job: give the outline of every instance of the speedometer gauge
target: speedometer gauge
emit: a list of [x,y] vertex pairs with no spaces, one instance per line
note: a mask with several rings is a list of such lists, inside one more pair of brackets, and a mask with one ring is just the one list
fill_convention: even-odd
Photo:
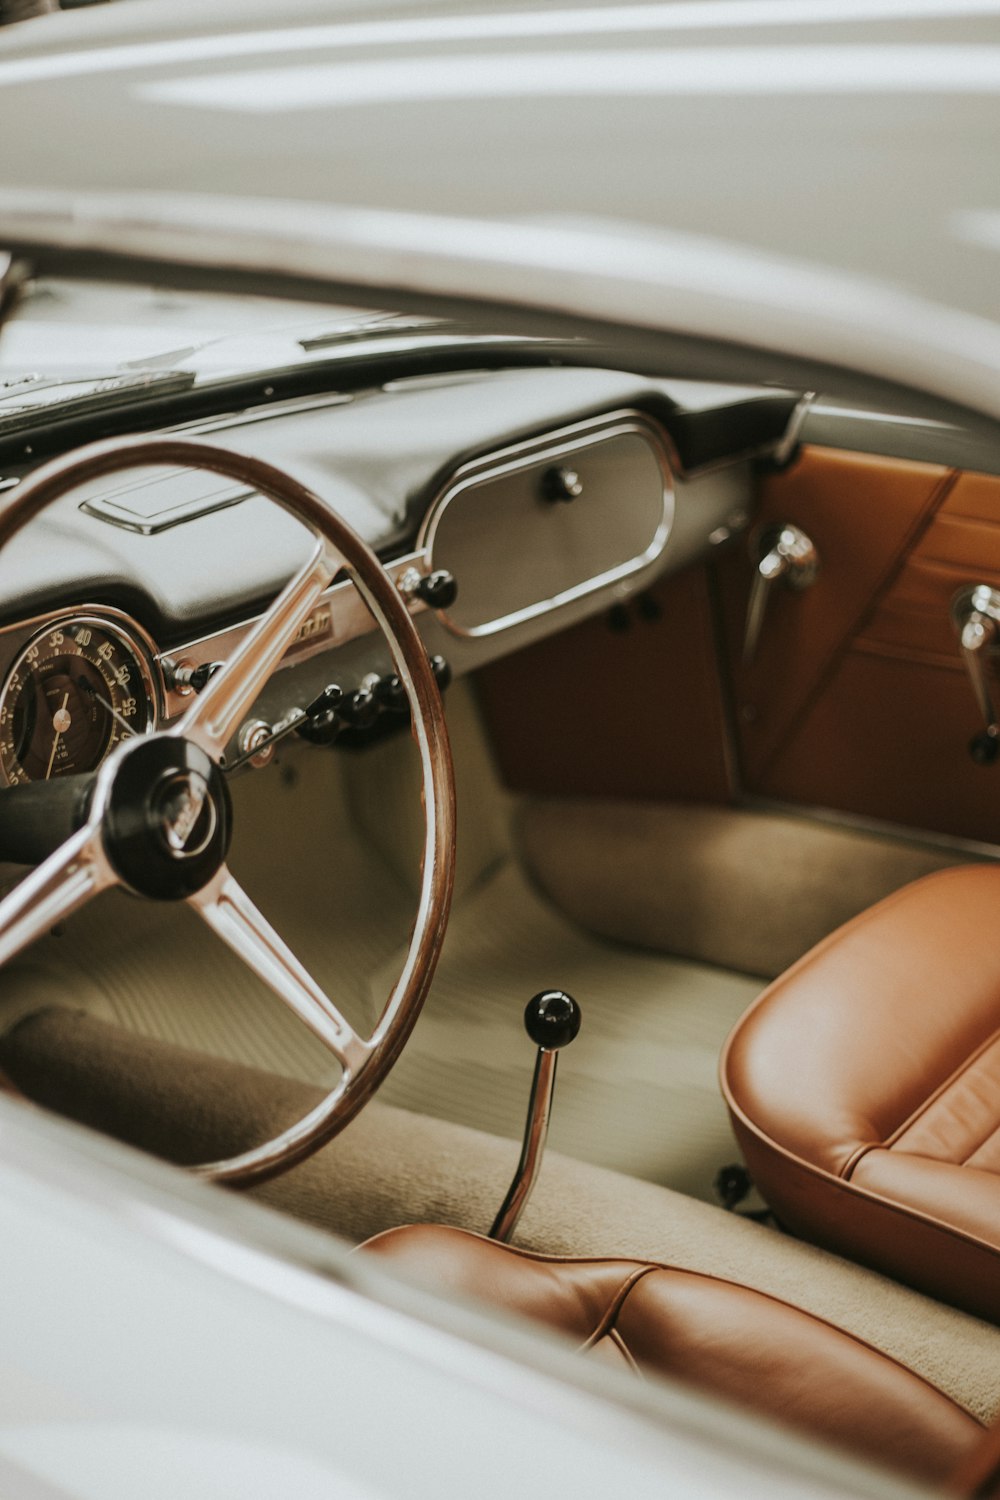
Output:
[[154,722],[153,679],[140,648],[105,619],[76,614],[53,621],[31,639],[15,661],[0,692],[0,770],[9,785],[42,780],[94,770],[123,738],[146,732]]

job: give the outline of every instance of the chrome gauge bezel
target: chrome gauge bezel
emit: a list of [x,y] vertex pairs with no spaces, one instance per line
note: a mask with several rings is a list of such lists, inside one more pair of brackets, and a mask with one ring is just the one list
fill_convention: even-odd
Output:
[[[123,612],[110,607],[83,605],[54,612],[6,627],[0,633],[0,641],[13,635],[17,643],[10,654],[3,652],[6,662],[0,694],[0,711],[6,706],[11,689],[11,683],[33,646],[41,642],[55,630],[76,627],[97,629],[113,639],[137,666],[145,699],[145,714],[136,720],[136,734],[150,733],[160,721],[164,696],[162,679],[157,668],[157,648],[152,639],[137,622]],[[0,786],[13,785],[0,759]],[[110,742],[99,764],[103,763],[113,746]]]

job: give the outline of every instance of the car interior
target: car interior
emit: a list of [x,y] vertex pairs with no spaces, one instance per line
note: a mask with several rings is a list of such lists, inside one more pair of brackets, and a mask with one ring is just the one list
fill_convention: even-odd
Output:
[[[633,373],[584,344],[382,312],[301,342],[301,360],[194,380],[184,356],[99,378],[0,379],[0,1071],[8,1092],[327,1230],[417,1282],[538,1321],[606,1364],[688,1383],[927,1483],[997,1494],[1000,1345],[1000,955],[995,940],[1000,810],[995,664],[1000,637],[1000,443],[926,415],[798,389]],[[61,293],[55,282],[27,290],[10,329]]]

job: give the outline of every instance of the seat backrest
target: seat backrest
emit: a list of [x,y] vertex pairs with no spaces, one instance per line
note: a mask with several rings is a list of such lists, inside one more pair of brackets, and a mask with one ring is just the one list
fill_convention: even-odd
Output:
[[720,1077],[735,1129],[756,1185],[784,1225],[799,1235],[1000,1323],[1000,999],[1000,867],[983,865],[948,869],[907,886],[833,933],[770,986],[735,1026],[723,1054]]
[[926,1481],[943,1481],[980,1441],[984,1430],[974,1418],[924,1379],[866,1343],[778,1299],[725,1280],[654,1263],[622,1259],[565,1259],[528,1253],[464,1231],[425,1224],[389,1231],[367,1242],[362,1250],[392,1261],[401,1271],[441,1292],[464,1296],[535,1320],[570,1337],[581,1350],[635,1370],[650,1370],[679,1380]]

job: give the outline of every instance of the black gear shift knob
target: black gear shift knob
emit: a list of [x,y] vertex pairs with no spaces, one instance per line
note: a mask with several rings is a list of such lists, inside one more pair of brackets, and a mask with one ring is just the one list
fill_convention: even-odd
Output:
[[521,1156],[508,1192],[489,1232],[491,1238],[509,1242],[537,1178],[549,1124],[559,1051],[577,1037],[581,1023],[581,1008],[570,995],[560,990],[546,990],[535,995],[525,1008],[524,1021],[529,1038],[538,1047]]
[[547,990],[535,995],[529,1002],[524,1013],[525,1028],[530,1039],[539,1047],[551,1051],[556,1051],[573,1041],[579,1032],[581,1023],[581,1011],[577,1002],[568,994],[560,990]]

